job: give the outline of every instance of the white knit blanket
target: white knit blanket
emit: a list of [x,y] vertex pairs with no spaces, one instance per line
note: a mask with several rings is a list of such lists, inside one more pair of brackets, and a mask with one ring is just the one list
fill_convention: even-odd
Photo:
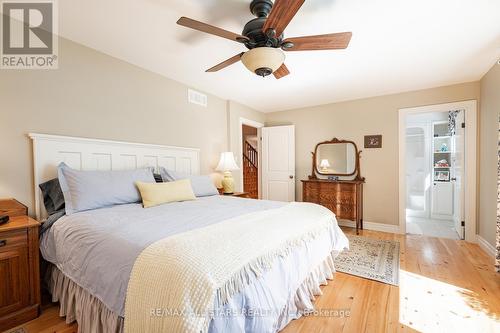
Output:
[[287,256],[294,247],[302,246],[322,233],[327,233],[336,223],[333,213],[324,207],[308,203],[291,203],[280,208],[256,212],[236,217],[202,228],[171,236],[152,244],[141,253],[134,265],[128,287],[125,308],[125,332],[207,332],[215,302],[223,305],[234,295],[240,292],[254,278],[269,269],[278,256]]

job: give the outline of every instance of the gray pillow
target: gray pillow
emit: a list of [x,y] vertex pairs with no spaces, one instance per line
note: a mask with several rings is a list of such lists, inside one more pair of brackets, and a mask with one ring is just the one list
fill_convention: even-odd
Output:
[[155,181],[151,168],[133,170],[115,171],[83,171],[72,169],[62,162],[58,167],[58,177],[64,197],[65,203],[66,215],[70,215],[76,212],[104,207],[119,204],[133,203],[141,200],[140,194],[135,184],[137,181],[154,183]]
[[63,194],[60,185],[58,178],[55,178],[38,185],[40,189],[41,189],[46,210],[46,211],[49,216],[61,210],[64,211],[65,203]]
[[182,179],[190,179],[192,188],[194,193],[196,197],[210,196],[215,195],[220,195],[212,180],[209,176],[203,175],[189,175],[181,173],[175,171],[167,170],[163,167],[160,167],[160,174],[164,182],[174,181]]

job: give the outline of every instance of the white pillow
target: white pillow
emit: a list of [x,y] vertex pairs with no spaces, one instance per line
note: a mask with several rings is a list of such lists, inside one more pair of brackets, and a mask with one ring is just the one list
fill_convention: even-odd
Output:
[[190,179],[192,188],[194,193],[196,197],[210,196],[215,195],[220,195],[212,180],[209,176],[205,175],[188,175],[181,173],[165,169],[164,167],[160,167],[159,171],[162,178],[164,182],[175,181],[183,179]]
[[135,184],[137,181],[155,183],[152,170],[151,168],[133,170],[115,171],[83,171],[72,169],[63,162],[58,167],[58,176],[61,188],[64,196],[66,215],[70,215],[76,212],[104,207],[119,204],[133,203],[141,200],[140,194]]

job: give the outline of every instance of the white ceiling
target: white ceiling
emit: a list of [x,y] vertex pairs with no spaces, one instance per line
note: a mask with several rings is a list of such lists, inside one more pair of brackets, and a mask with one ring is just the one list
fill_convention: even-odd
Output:
[[244,46],[235,42],[177,26],[176,21],[181,16],[187,16],[239,33],[247,21],[253,18],[248,8],[249,0],[59,0],[59,29],[62,36],[123,60],[223,98],[233,100],[265,112],[288,109],[477,80],[500,58],[500,0],[307,0],[284,33],[289,37],[347,31],[354,33],[348,50],[331,51],[288,52],[286,63],[292,74],[280,80],[269,77],[263,79],[248,72],[240,62],[217,73],[204,73],[206,69],[244,50]]

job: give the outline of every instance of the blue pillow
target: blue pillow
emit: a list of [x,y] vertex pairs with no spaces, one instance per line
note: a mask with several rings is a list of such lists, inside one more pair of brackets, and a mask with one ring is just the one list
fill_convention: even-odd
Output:
[[160,167],[160,174],[164,182],[174,181],[182,179],[190,179],[192,188],[194,193],[196,197],[210,196],[215,195],[220,195],[212,180],[209,176],[199,175],[189,175],[181,173],[175,171],[167,170],[163,167]]
[[140,194],[135,184],[137,181],[154,183],[155,181],[151,168],[133,170],[115,171],[83,171],[72,169],[62,162],[58,167],[58,177],[63,194],[65,203],[66,215],[70,215],[76,212],[104,207],[119,204],[133,203],[141,200]]

